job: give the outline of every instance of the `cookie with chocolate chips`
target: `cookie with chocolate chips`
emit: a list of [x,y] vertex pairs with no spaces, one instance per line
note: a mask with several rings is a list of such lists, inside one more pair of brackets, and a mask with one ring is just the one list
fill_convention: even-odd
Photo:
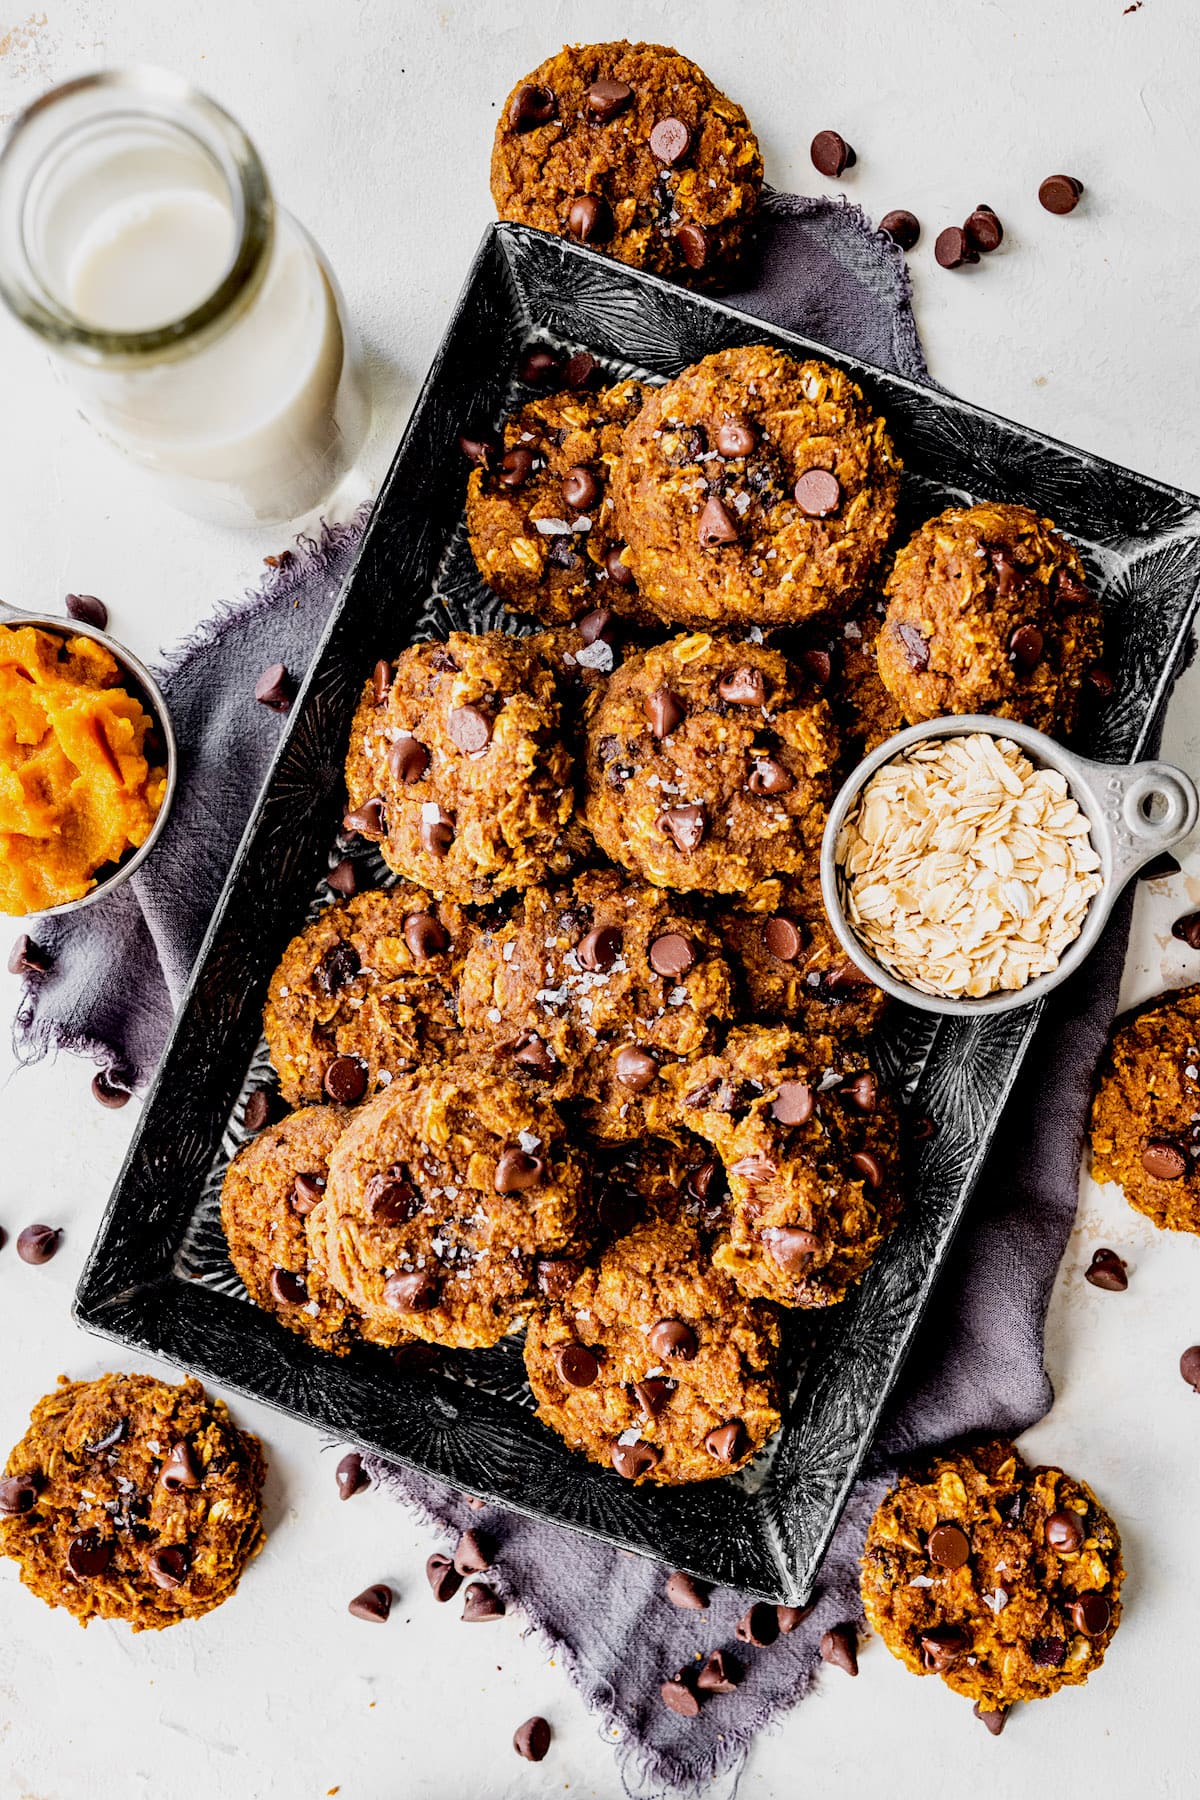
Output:
[[1090,672],[1098,670],[1103,647],[1103,623],[1078,553],[1047,520],[1028,507],[988,502],[965,508],[953,508],[926,522],[897,554],[885,586],[888,613],[876,640],[880,678],[910,724],[948,714],[985,714],[1016,719],[1045,732],[1065,737],[1075,728]]
[[426,1341],[459,1348],[489,1348],[524,1317],[539,1298],[539,1265],[546,1260],[568,1263],[581,1255],[591,1228],[584,1171],[557,1109],[516,1081],[477,1063],[462,1062],[403,1076],[357,1111],[331,1154],[326,1190],[309,1221],[310,1243],[326,1277],[365,1321],[364,1334],[399,1325]]
[[828,922],[816,877],[809,875],[779,882],[777,896],[769,909],[758,913],[723,907],[709,914],[745,998],[747,1013],[759,1019],[779,1019],[828,1036],[840,1044],[867,1034],[879,1024],[892,1002],[846,955]]
[[531,1320],[526,1336],[525,1362],[541,1419],[573,1447],[632,1483],[674,1484],[716,1478],[744,1465],[780,1427],[777,1378],[779,1323],[774,1307],[742,1298],[730,1280],[707,1263],[696,1235],[685,1225],[656,1220],[639,1226],[606,1250],[597,1265],[583,1271],[567,1299]]
[[1110,1038],[1091,1111],[1089,1136],[1091,1172],[1095,1180],[1118,1182],[1130,1204],[1162,1229],[1200,1232],[1200,984],[1163,994],[1117,1022]]
[[889,1648],[914,1674],[936,1674],[954,1691],[974,1700],[979,1714],[1001,1715],[1015,1702],[1048,1696],[1063,1686],[1081,1684],[1099,1667],[1119,1622],[1123,1567],[1118,1529],[1089,1488],[1054,1467],[1031,1468],[1008,1441],[996,1440],[935,1455],[926,1467],[905,1476],[880,1504],[869,1527],[862,1563],[862,1591],[867,1620]]
[[628,656],[610,680],[587,725],[585,821],[601,849],[614,861],[660,887],[742,895],[750,906],[758,905],[770,878],[799,872],[818,850],[839,749],[836,730],[826,702],[812,698],[802,672],[775,649],[697,632]]
[[627,432],[613,482],[616,521],[643,603],[669,623],[773,626],[796,625],[823,613],[843,611],[861,592],[893,532],[900,465],[885,426],[855,382],[829,363],[796,360],[770,346],[756,345],[712,354],[653,392]]
[[393,664],[380,663],[366,687],[354,719],[346,762],[347,828],[378,844],[386,863],[400,875],[433,895],[482,902],[510,889],[522,889],[572,866],[573,858],[563,839],[574,809],[572,758],[565,737],[556,678],[535,648],[526,641],[497,632],[458,633],[406,649]]
[[569,391],[533,398],[505,423],[502,446],[483,455],[468,479],[466,514],[470,544],[481,578],[511,609],[556,625],[573,622],[599,607],[637,614],[640,609],[632,574],[622,558],[623,542],[614,534],[610,479],[625,428],[639,412],[645,391],[639,381],[627,380],[598,393]]
[[209,1398],[193,1378],[175,1386],[147,1376],[114,1373],[86,1382],[61,1382],[33,1408],[29,1429],[9,1455],[0,1488],[0,1552],[17,1560],[23,1584],[49,1605],[66,1607],[84,1626],[93,1618],[124,1619],[134,1631],[164,1627],[206,1613],[232,1595],[246,1565],[262,1546],[261,1491],[265,1467],[258,1439],[235,1428],[222,1401]]
[[521,80],[505,100],[497,123],[491,166],[491,191],[500,217],[582,242],[623,262],[695,285],[720,286],[745,249],[757,209],[763,172],[760,150],[743,109],[723,95],[694,63],[664,45],[622,42],[567,46]]

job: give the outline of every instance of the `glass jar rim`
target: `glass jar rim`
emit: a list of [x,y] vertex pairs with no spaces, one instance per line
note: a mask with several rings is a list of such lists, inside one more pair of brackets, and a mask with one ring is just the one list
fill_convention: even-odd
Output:
[[[138,361],[181,348],[223,324],[227,314],[255,292],[265,272],[274,235],[274,206],[268,178],[253,144],[231,114],[184,78],[154,67],[137,65],[80,76],[48,90],[16,117],[0,145],[0,213],[15,218],[21,259],[10,269],[0,255],[0,296],[23,324],[58,347],[110,361],[116,358]],[[189,125],[166,110],[168,104],[191,114],[206,136],[191,133],[216,165],[228,188],[237,240],[230,263],[215,288],[185,314],[156,327],[126,332],[91,326],[62,302],[39,280],[27,247],[23,215],[40,156],[25,170],[20,165],[22,147],[56,105],[88,93],[108,93],[146,102],[145,112],[186,131]],[[46,145],[43,155],[61,140]]]

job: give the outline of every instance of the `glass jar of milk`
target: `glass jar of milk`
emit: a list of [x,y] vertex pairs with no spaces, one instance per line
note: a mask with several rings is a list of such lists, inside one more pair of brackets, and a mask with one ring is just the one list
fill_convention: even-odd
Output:
[[365,434],[368,411],[357,355],[334,276],[316,243],[275,201],[254,146],[229,115],[183,81],[159,71],[134,69],[86,76],[47,93],[16,120],[0,156],[0,293],[18,318],[44,341],[80,408],[101,434],[157,480],[180,508],[226,524],[292,520],[322,502],[353,461]]

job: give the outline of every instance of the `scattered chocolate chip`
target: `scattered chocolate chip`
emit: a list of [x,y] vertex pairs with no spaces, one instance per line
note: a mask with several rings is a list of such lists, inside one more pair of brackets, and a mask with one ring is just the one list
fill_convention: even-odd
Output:
[[347,941],[337,941],[324,955],[314,972],[316,986],[327,996],[334,996],[353,983],[361,971],[361,960],[353,944]]
[[417,1313],[429,1310],[436,1306],[439,1296],[439,1282],[432,1269],[427,1268],[390,1276],[383,1286],[383,1297],[385,1304],[396,1311],[404,1313]]
[[965,1631],[953,1624],[932,1628],[921,1636],[920,1643],[923,1664],[926,1671],[939,1674],[943,1674],[954,1668],[969,1651],[971,1641]]
[[769,1233],[768,1244],[772,1257],[786,1273],[800,1275],[806,1271],[814,1256],[820,1248],[820,1240],[813,1232],[797,1227],[776,1227]]
[[1168,1181],[1180,1180],[1187,1171],[1187,1160],[1185,1154],[1176,1144],[1164,1139],[1152,1139],[1146,1144],[1140,1159],[1143,1170],[1153,1178]]
[[517,364],[517,375],[524,384],[546,386],[558,380],[561,369],[561,357],[544,344],[536,344],[522,352]]
[[389,771],[396,780],[406,785],[412,785],[423,779],[430,761],[428,750],[415,737],[407,736],[394,741],[389,747],[386,760]]
[[915,246],[920,236],[920,222],[913,213],[905,209],[896,209],[886,213],[880,223],[880,230],[890,237],[901,249],[907,252]]
[[677,848],[682,854],[690,855],[698,848],[704,836],[707,821],[704,807],[699,805],[686,805],[669,808],[657,817],[657,826],[672,838]]
[[819,687],[826,685],[831,678],[833,666],[832,657],[828,650],[809,647],[801,651],[800,660]]
[[1171,926],[1172,936],[1185,943],[1193,950],[1200,950],[1200,912],[1192,912],[1179,916]]
[[51,959],[48,953],[27,934],[23,934],[16,939],[9,956],[7,964],[8,972],[17,975],[27,975],[46,972],[51,966]]
[[609,926],[594,927],[580,942],[576,951],[577,960],[585,970],[592,973],[606,972],[612,968],[621,950],[622,934],[619,929]]
[[811,159],[815,168],[827,178],[837,179],[849,168],[854,166],[857,160],[854,150],[838,132],[826,129],[817,133],[813,139],[810,148]]
[[348,1603],[348,1611],[352,1617],[368,1622],[384,1623],[388,1620],[392,1603],[392,1590],[385,1584],[380,1583],[369,1586]]
[[987,1709],[983,1708],[982,1702],[976,1702],[973,1707],[973,1715],[982,1722],[991,1735],[999,1736],[1003,1730],[1008,1714],[1009,1708]]
[[394,679],[393,665],[385,659],[380,659],[375,663],[372,679],[372,689],[374,705],[378,708],[383,706],[387,701]]
[[274,1103],[272,1091],[268,1089],[254,1089],[247,1096],[243,1110],[242,1124],[245,1131],[251,1134],[257,1134],[270,1122],[274,1109]]
[[850,1159],[852,1165],[870,1188],[877,1189],[882,1186],[884,1179],[884,1169],[880,1160],[873,1152],[861,1151],[853,1154]]
[[711,1652],[701,1666],[696,1676],[696,1686],[702,1693],[717,1694],[728,1694],[734,1692],[742,1679],[741,1665],[732,1655],[719,1648]]
[[870,1071],[863,1071],[842,1084],[838,1090],[840,1096],[862,1113],[869,1114],[876,1110],[878,1099],[878,1083],[875,1074]]
[[668,117],[656,122],[649,135],[649,145],[652,153],[659,161],[671,167],[680,161],[687,152],[691,143],[691,132],[684,122],[674,117]]
[[399,1165],[393,1165],[386,1172],[373,1175],[366,1184],[364,1195],[370,1222],[377,1226],[395,1226],[406,1222],[422,1209],[424,1202],[411,1183],[403,1177]]
[[760,1601],[753,1604],[737,1622],[735,1629],[735,1635],[739,1641],[762,1647],[773,1645],[779,1634],[779,1625],[775,1606],[765,1601]]
[[463,754],[476,754],[484,750],[490,742],[492,734],[492,721],[484,711],[473,705],[466,705],[451,710],[447,717],[447,728],[452,741]]
[[539,1035],[529,1032],[517,1039],[513,1053],[514,1062],[540,1076],[549,1077],[556,1073],[558,1066],[557,1059]]
[[671,735],[686,718],[686,709],[680,698],[669,689],[660,688],[648,695],[644,702],[644,710],[654,736],[660,741]]
[[568,212],[568,228],[572,236],[582,243],[602,242],[611,234],[613,221],[608,206],[602,198],[592,195],[581,195],[573,201]]
[[789,1126],[805,1124],[812,1117],[815,1105],[814,1091],[809,1083],[793,1080],[788,1080],[781,1083],[776,1097],[770,1108],[771,1115],[777,1122]]
[[705,1450],[718,1462],[729,1465],[739,1461],[745,1456],[749,1443],[745,1427],[741,1420],[732,1420],[712,1430],[705,1437]]
[[736,521],[721,500],[715,495],[708,499],[699,519],[698,532],[700,547],[706,549],[736,542],[738,535]]
[[545,1258],[538,1261],[535,1268],[535,1281],[537,1290],[544,1298],[554,1301],[564,1299],[569,1292],[580,1272],[578,1265],[568,1259]]
[[586,613],[575,623],[582,643],[586,646],[598,641],[613,643],[616,635],[616,625],[613,613],[608,608],[597,608]]
[[682,1717],[693,1718],[698,1716],[700,1709],[700,1700],[689,1684],[686,1673],[681,1671],[672,1678],[662,1682],[660,1686],[661,1698],[668,1709]]
[[555,1365],[560,1378],[567,1386],[578,1389],[590,1387],[596,1382],[599,1372],[599,1363],[595,1355],[589,1348],[578,1342],[570,1342],[558,1346],[554,1353]]
[[132,1096],[126,1071],[113,1069],[98,1070],[91,1080],[91,1092],[98,1103],[111,1110],[117,1110],[125,1106]]
[[979,253],[973,246],[962,228],[948,227],[939,233],[935,242],[935,258],[940,267],[950,270],[979,262]]
[[1113,696],[1116,686],[1114,677],[1110,671],[1097,663],[1085,671],[1084,678],[1090,692],[1090,696],[1096,703],[1103,703]]
[[18,1516],[31,1510],[37,1499],[42,1484],[36,1476],[27,1475],[0,1477],[0,1516]]
[[545,1717],[535,1716],[528,1719],[516,1729],[513,1739],[513,1746],[518,1755],[531,1762],[541,1762],[547,1754],[552,1740],[551,1728]]
[[285,1305],[302,1305],[308,1300],[307,1286],[299,1274],[277,1266],[272,1268],[269,1280],[269,1287],[272,1297],[279,1303]]
[[419,833],[419,842],[426,853],[441,859],[448,854],[455,838],[455,829],[451,820],[439,808],[439,816],[435,818],[422,818]]
[[592,83],[586,91],[585,98],[589,115],[596,123],[607,123],[627,109],[633,97],[633,89],[626,83],[617,79],[601,78]]
[[763,936],[767,951],[779,961],[790,962],[796,959],[803,945],[801,933],[795,923],[785,918],[777,916],[767,920],[763,930]]
[[365,836],[378,839],[385,835],[384,808],[382,799],[377,796],[366,801],[362,807],[346,812],[343,817],[343,826],[345,830]]
[[1071,175],[1055,174],[1044,179],[1039,185],[1038,196],[1040,203],[1045,210],[1057,215],[1065,215],[1073,211],[1084,191],[1082,183]]
[[471,1528],[461,1534],[453,1554],[453,1565],[459,1574],[465,1577],[470,1575],[483,1573],[492,1567],[496,1553],[496,1545],[488,1534]]
[[963,230],[973,248],[981,253],[988,254],[996,250],[1003,240],[1004,232],[1001,221],[990,206],[979,204],[964,221]]
[[727,419],[720,424],[715,435],[715,449],[725,459],[744,458],[752,454],[758,440],[757,429],[744,419]]
[[858,1676],[857,1649],[857,1633],[853,1623],[848,1622],[833,1627],[824,1633],[820,1641],[819,1652],[822,1660],[831,1665],[842,1669],[851,1676]]
[[326,1095],[337,1104],[349,1105],[361,1100],[366,1091],[368,1080],[368,1067],[359,1057],[352,1055],[342,1055],[333,1059],[326,1070],[323,1085]]
[[1191,1346],[1181,1356],[1179,1365],[1181,1377],[1200,1394],[1200,1346]]
[[170,1493],[198,1489],[203,1484],[203,1473],[187,1440],[178,1440],[172,1446],[161,1467],[158,1479],[163,1488]]
[[326,881],[331,890],[343,898],[352,897],[358,890],[357,870],[355,862],[348,858],[342,858],[332,867],[326,876]]
[[1071,1619],[1080,1633],[1090,1638],[1101,1636],[1109,1626],[1112,1616],[1111,1602],[1104,1596],[1094,1592],[1088,1592],[1078,1597],[1069,1608]]
[[295,691],[293,681],[284,663],[275,663],[267,667],[258,678],[254,690],[254,697],[257,702],[278,713],[285,713],[290,709]]
[[1148,881],[1167,878],[1180,872],[1181,866],[1178,860],[1168,852],[1163,852],[1142,866],[1137,872],[1136,879]]
[[653,971],[661,977],[671,979],[686,975],[695,965],[695,953],[689,940],[680,933],[666,933],[654,939],[648,947],[648,960]]
[[56,1253],[62,1237],[62,1231],[40,1223],[25,1227],[19,1234],[16,1241],[16,1250],[20,1259],[29,1265],[41,1265],[50,1261]]
[[1059,1510],[1048,1516],[1045,1523],[1046,1544],[1061,1555],[1074,1555],[1084,1542],[1084,1528],[1078,1515],[1073,1512]]
[[637,1047],[627,1047],[619,1052],[614,1065],[615,1078],[623,1086],[639,1094],[651,1085],[658,1073],[658,1064],[653,1056]]
[[370,1486],[370,1480],[364,1468],[361,1454],[352,1450],[342,1457],[336,1467],[335,1476],[339,1498],[345,1501]]
[[562,367],[560,378],[563,386],[572,390],[579,390],[588,386],[597,372],[599,366],[591,353],[581,350],[569,355]]
[[573,510],[584,512],[595,506],[601,496],[601,485],[594,472],[586,465],[577,465],[568,470],[562,481],[562,491],[564,502]]
[[776,759],[766,756],[758,756],[747,782],[748,790],[757,797],[772,797],[792,790],[795,785],[794,779],[785,767]]
[[831,472],[817,468],[806,470],[795,483],[794,494],[797,505],[806,516],[822,518],[828,517],[836,511],[841,501],[841,488],[837,478]]
[[465,1590],[462,1617],[465,1622],[486,1622],[504,1616],[506,1610],[504,1602],[489,1585],[481,1582],[474,1582]]
[[661,1459],[661,1452],[656,1446],[641,1440],[630,1443],[613,1442],[609,1456],[616,1472],[624,1479],[635,1481],[655,1468]]
[[665,1318],[657,1321],[648,1333],[648,1343],[656,1358],[662,1361],[690,1361],[696,1356],[699,1346],[695,1331],[680,1319]]
[[440,1553],[434,1553],[427,1558],[425,1569],[426,1577],[436,1601],[443,1603],[449,1601],[458,1591],[462,1584],[462,1577],[454,1567],[450,1558]]
[[501,486],[514,490],[523,487],[533,472],[534,458],[532,451],[525,446],[516,446],[505,453],[500,462],[498,479]]
[[623,546],[614,546],[606,555],[604,565],[606,574],[617,586],[628,587],[634,584],[635,578],[634,573],[628,563],[623,560],[622,552]]
[[906,623],[899,623],[893,626],[893,631],[901,646],[908,666],[915,673],[921,673],[928,669],[930,660],[930,645],[916,628]]
[[103,601],[96,596],[87,594],[68,593],[65,598],[66,612],[71,619],[88,625],[102,632],[107,629],[109,615],[107,607]]
[[781,1634],[789,1634],[810,1616],[816,1605],[815,1600],[804,1606],[799,1606],[780,1604],[775,1607]]
[[513,96],[508,109],[508,124],[520,134],[548,123],[555,116],[557,103],[554,93],[549,89],[540,85],[527,83],[521,85]]
[[707,1609],[711,1590],[708,1584],[700,1583],[687,1572],[677,1571],[669,1576],[665,1585],[665,1595],[672,1605],[681,1610],[703,1611]]
[[98,1439],[84,1445],[84,1454],[97,1455],[114,1447],[124,1438],[127,1428],[127,1421],[123,1418],[116,1420],[113,1426]]
[[450,946],[450,936],[432,912],[416,912],[407,915],[403,922],[403,934],[407,947],[416,961],[421,962],[431,960]]
[[1035,1665],[1045,1667],[1060,1667],[1066,1659],[1066,1642],[1060,1637],[1040,1637],[1032,1640],[1030,1647],[1032,1659]]
[[674,1391],[673,1384],[660,1377],[650,1377],[633,1385],[633,1392],[643,1413],[649,1418],[656,1418],[664,1411],[669,1402]]
[[525,1151],[517,1145],[508,1145],[502,1151],[497,1162],[494,1178],[494,1188],[497,1193],[504,1194],[526,1191],[542,1183],[545,1173],[545,1164],[542,1158]]
[[67,1552],[67,1567],[77,1579],[86,1579],[102,1575],[110,1564],[114,1547],[113,1542],[102,1537],[97,1529],[91,1529],[78,1533],[70,1542]]
[[1044,646],[1043,633],[1035,626],[1027,624],[1016,627],[1010,635],[1008,642],[1008,653],[1012,662],[1023,671],[1028,671],[1035,667],[1041,658]]
[[1090,1263],[1084,1274],[1085,1279],[1093,1286],[1106,1291],[1125,1291],[1128,1286],[1127,1266],[1114,1250],[1102,1246],[1094,1252]]
[[926,1540],[926,1552],[929,1560],[947,1569],[957,1569],[967,1562],[970,1552],[970,1542],[968,1536],[957,1524],[945,1522],[937,1525],[929,1534]]
[[762,672],[752,666],[742,666],[724,675],[718,683],[718,692],[721,699],[732,705],[752,707],[763,707],[766,699],[766,688]]
[[500,452],[501,446],[497,439],[487,430],[470,430],[458,434],[458,446],[462,453],[472,464],[485,470],[491,469]]

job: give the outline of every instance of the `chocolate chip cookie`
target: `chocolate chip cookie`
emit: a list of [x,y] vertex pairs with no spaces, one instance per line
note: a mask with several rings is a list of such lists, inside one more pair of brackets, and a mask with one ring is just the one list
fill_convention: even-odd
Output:
[[1200,1231],[1200,984],[1166,993],[1117,1022],[1103,1062],[1090,1119],[1091,1174],[1098,1181],[1114,1181],[1121,1186],[1129,1203],[1163,1229]]
[[370,890],[331,906],[292,940],[272,977],[263,1017],[264,1031],[283,1097],[294,1106],[327,1098],[350,1102],[376,1091],[403,1070],[439,1057],[458,1042],[457,975],[475,927],[458,903],[435,899],[428,891],[402,883],[391,889]]
[[574,1447],[633,1483],[674,1484],[720,1477],[745,1464],[777,1430],[780,1422],[776,1376],[780,1327],[773,1307],[743,1299],[728,1279],[706,1264],[696,1236],[686,1225],[655,1221],[640,1226],[608,1248],[597,1265],[583,1271],[568,1298],[530,1321],[524,1358],[541,1419]]
[[888,613],[877,641],[878,669],[884,683],[910,724],[950,713],[977,713],[1017,719],[1041,731],[1067,736],[1076,725],[1088,672],[1097,669],[1103,646],[1103,624],[1098,604],[1089,592],[1080,556],[1052,525],[1028,507],[986,502],[967,508],[953,508],[928,521],[898,553],[885,586]]
[[562,840],[574,807],[571,755],[563,735],[559,696],[551,669],[527,642],[498,633],[452,633],[445,642],[428,642],[406,649],[393,665],[380,662],[355,714],[347,760],[348,826],[378,844],[385,860],[402,877],[435,895],[479,902],[512,888],[522,889],[571,865]]
[[742,253],[756,213],[763,171],[758,145],[743,110],[721,93],[695,64],[664,45],[622,42],[567,46],[518,83],[503,105],[496,129],[491,168],[491,191],[500,217],[577,240],[629,264],[696,285],[718,285]]
[[86,1382],[65,1381],[34,1406],[28,1431],[9,1455],[0,1488],[0,1552],[17,1560],[23,1584],[48,1605],[66,1607],[84,1626],[93,1618],[124,1619],[133,1630],[158,1629],[207,1612],[229,1597],[263,1540],[260,1497],[265,1465],[257,1438],[235,1428],[222,1401],[209,1398],[193,1378],[176,1386],[142,1375],[111,1374]]
[[888,1011],[890,999],[848,958],[829,925],[814,873],[780,882],[776,902],[761,914],[728,908],[714,909],[710,915],[745,998],[743,1016],[783,1020],[825,1035],[840,1043],[872,1031]]
[[629,379],[599,393],[565,392],[534,398],[505,423],[502,450],[485,450],[468,480],[466,515],[470,544],[482,580],[514,610],[554,624],[573,622],[600,606],[620,613],[640,610],[632,574],[620,556],[624,544],[615,536],[609,484],[625,428],[639,412],[645,391],[639,382]]
[[652,393],[628,431],[613,481],[616,518],[643,603],[669,623],[782,626],[844,608],[859,595],[892,533],[900,467],[884,424],[851,379],[835,367],[815,361],[800,362],[764,344],[712,354]]
[[915,1674],[937,1674],[953,1690],[974,1700],[981,1714],[1001,1714],[1016,1701],[1043,1697],[1086,1680],[1100,1664],[1120,1620],[1119,1592],[1124,1573],[1118,1529],[1088,1487],[1053,1467],[1029,1467],[1011,1444],[997,1439],[971,1448],[943,1452],[917,1473],[906,1475],[881,1503],[869,1527],[862,1564],[862,1591],[867,1620],[894,1654]]
[[587,725],[585,821],[604,854],[659,887],[743,895],[752,907],[768,878],[798,872],[819,848],[838,750],[837,734],[827,704],[807,697],[801,674],[779,651],[698,632],[628,656],[610,680]]
[[588,1227],[584,1170],[555,1107],[485,1066],[465,1062],[405,1075],[356,1112],[331,1155],[326,1193],[310,1217],[310,1242],[330,1281],[371,1328],[399,1323],[417,1337],[453,1348],[492,1346],[528,1312],[538,1294],[539,1262],[568,1259],[580,1253]]
[[719,1150],[730,1190],[728,1235],[713,1251],[714,1264],[732,1277],[744,1293],[790,1306],[819,1307],[836,1303],[863,1274],[899,1217],[902,1192],[897,1107],[863,1047],[835,1046],[829,1038],[803,1035],[783,1027],[748,1026],[732,1031],[722,1052],[667,1071],[665,1078],[680,1097],[679,1121]]

